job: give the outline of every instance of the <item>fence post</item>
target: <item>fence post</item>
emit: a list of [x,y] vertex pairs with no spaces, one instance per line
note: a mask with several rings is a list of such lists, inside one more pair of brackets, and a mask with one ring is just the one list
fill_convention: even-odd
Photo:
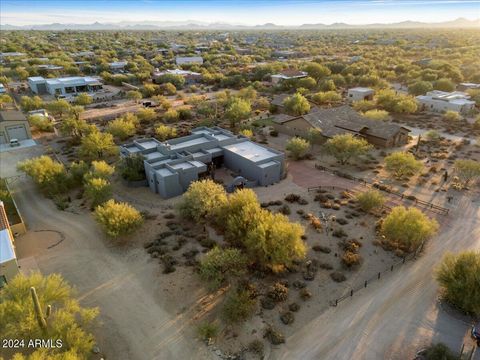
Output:
[[364,284],[365,289],[367,287],[368,281],[366,280]]
[[351,297],[353,297],[353,291],[354,293],[353,289],[351,289],[350,294]]
[[393,273],[393,270],[394,266],[392,264],[391,266],[391,270]]
[[379,280],[381,276],[381,272],[378,272],[378,278]]
[[402,262],[404,264],[405,264],[406,258],[404,255]]

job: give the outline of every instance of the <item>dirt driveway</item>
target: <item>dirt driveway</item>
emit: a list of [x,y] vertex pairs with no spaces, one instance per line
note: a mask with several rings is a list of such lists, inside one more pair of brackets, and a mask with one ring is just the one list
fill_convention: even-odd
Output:
[[[142,247],[121,248],[106,240],[90,216],[85,214],[78,215],[57,210],[52,202],[40,195],[31,181],[25,178],[19,178],[12,183],[14,197],[30,231],[16,240],[17,254],[23,272],[38,269],[44,274],[61,273],[65,279],[77,288],[81,304],[85,306],[98,306],[100,310],[100,326],[94,330],[100,347],[108,359],[133,359],[137,360],[162,359],[208,359],[213,355],[195,339],[190,323],[193,317],[188,306],[179,313],[168,298],[168,287],[173,286],[162,279],[158,263],[151,261]],[[15,165],[18,160],[38,155],[39,148],[25,152],[11,153],[1,157],[1,176],[11,176],[15,174]],[[198,294],[192,294],[188,301],[194,302],[198,300]]]

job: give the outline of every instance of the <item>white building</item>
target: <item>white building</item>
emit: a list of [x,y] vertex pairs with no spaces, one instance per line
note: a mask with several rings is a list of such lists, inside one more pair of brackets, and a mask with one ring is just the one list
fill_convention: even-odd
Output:
[[283,71],[278,74],[271,75],[271,80],[272,84],[277,84],[286,81],[304,78],[308,76],[307,72],[297,70],[289,69]]
[[185,83],[187,84],[191,84],[201,80],[202,76],[200,73],[186,70],[178,69],[159,71],[158,72],[158,69],[153,72],[152,76],[153,82],[157,83],[158,80],[164,75],[174,75],[181,76],[185,79]]
[[202,65],[203,63],[203,58],[201,57],[183,57],[177,56],[176,59],[176,64],[179,65],[191,65],[195,64]]
[[421,110],[436,112],[444,112],[450,110],[465,114],[474,109],[475,105],[475,101],[469,100],[471,96],[463,92],[453,91],[455,92],[447,92],[436,90],[428,92],[424,95],[417,96],[416,98],[420,105]]
[[128,62],[126,61],[116,61],[118,62],[113,62],[109,63],[109,67],[112,72],[119,72],[123,71],[128,64]]
[[81,93],[93,93],[102,89],[102,84],[99,79],[91,77],[69,77],[46,79],[42,77],[28,77],[28,83],[31,91],[37,94],[42,94],[47,93],[56,96],[64,95],[62,96],[74,95]]
[[348,90],[347,96],[348,100],[353,102],[354,101],[373,100],[374,92],[374,90],[370,88],[362,87],[356,87]]
[[0,94],[5,94],[6,92],[5,86],[4,85],[0,83]]
[[19,272],[17,260],[14,247],[14,242],[13,235],[10,228],[6,214],[3,202],[0,201],[0,289],[7,283],[11,281]]
[[464,91],[472,89],[480,89],[480,84],[476,83],[461,83],[457,86],[457,90],[462,91]]

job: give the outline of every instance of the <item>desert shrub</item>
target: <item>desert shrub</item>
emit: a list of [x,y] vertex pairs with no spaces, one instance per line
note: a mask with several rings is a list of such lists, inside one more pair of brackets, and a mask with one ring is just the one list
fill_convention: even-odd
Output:
[[256,340],[252,340],[248,345],[248,351],[252,353],[257,355],[259,358],[263,358],[264,352],[264,342],[258,339],[254,339]]
[[370,119],[375,120],[381,121],[385,121],[389,119],[389,115],[388,111],[375,109],[371,109],[373,110],[369,110],[363,113],[363,117],[364,116]]
[[330,277],[336,282],[342,282],[346,280],[346,276],[341,272],[335,271],[330,274]]
[[436,277],[442,289],[443,296],[446,300],[465,312],[478,316],[480,315],[480,279],[478,275],[480,272],[480,252],[466,251],[456,255],[448,252],[443,258],[442,261],[436,271]]
[[140,181],[146,179],[146,176],[144,168],[144,160],[142,155],[138,154],[135,154],[122,158],[118,167],[122,178],[128,181]]
[[217,288],[223,283],[231,277],[241,275],[245,272],[247,264],[245,256],[237,249],[222,249],[218,247],[215,247],[207,253],[201,261],[199,270],[201,278],[210,283],[213,288]]
[[384,219],[381,225],[381,232],[392,246],[397,247],[405,251],[414,251],[422,242],[426,240],[437,232],[439,226],[436,220],[428,218],[423,212],[416,208],[406,208],[402,206],[394,207],[388,216]]
[[269,288],[267,295],[269,298],[276,302],[282,302],[287,300],[288,296],[288,288],[284,285],[278,282],[277,282]]
[[343,265],[347,268],[351,268],[360,265],[362,261],[362,258],[360,254],[351,251],[347,251],[342,255],[341,260]]
[[253,313],[256,307],[256,302],[249,291],[237,289],[233,289],[229,291],[222,308],[222,316],[224,320],[228,323],[237,323],[245,320],[249,318]]
[[52,121],[47,117],[40,115],[36,114],[38,115],[33,115],[29,116],[28,120],[31,126],[35,127],[37,130],[45,132],[53,132],[54,129]]
[[381,209],[385,201],[385,197],[378,190],[372,189],[361,193],[356,196],[356,200],[358,201],[360,208],[366,212],[369,212],[374,209]]
[[219,330],[218,325],[212,322],[202,322],[197,328],[197,333],[199,337],[203,340],[208,340],[214,338],[218,335]]
[[298,160],[304,157],[306,153],[310,146],[310,143],[306,140],[302,138],[298,137],[294,137],[288,141],[286,145],[286,150],[290,152],[290,154],[294,160]]
[[285,343],[285,338],[283,334],[274,328],[270,326],[268,326],[265,331],[264,337],[272,344],[274,345],[278,345],[280,344]]
[[401,178],[405,176],[410,176],[415,174],[421,171],[423,167],[423,164],[415,158],[413,154],[406,152],[395,152],[385,157],[385,169],[392,174],[395,178]]
[[425,354],[425,359],[428,360],[457,360],[458,356],[451,351],[445,344],[441,343],[437,343],[437,344],[430,346],[427,350]]

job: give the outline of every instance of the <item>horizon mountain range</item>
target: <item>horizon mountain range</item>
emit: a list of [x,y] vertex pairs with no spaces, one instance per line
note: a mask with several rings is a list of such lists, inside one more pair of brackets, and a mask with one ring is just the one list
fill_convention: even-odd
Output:
[[246,30],[301,29],[353,29],[396,28],[402,29],[415,28],[480,28],[480,18],[475,20],[469,20],[462,17],[452,21],[427,23],[414,21],[406,21],[394,23],[380,23],[357,25],[342,23],[325,24],[319,23],[297,25],[277,25],[273,23],[267,23],[259,25],[247,25],[216,22],[211,23],[192,20],[182,21],[144,21],[140,22],[132,21],[124,21],[112,23],[105,23],[95,22],[91,24],[65,24],[59,23],[17,26],[8,24],[0,25],[0,30],[6,31],[11,30],[52,30],[56,31],[67,30]]

